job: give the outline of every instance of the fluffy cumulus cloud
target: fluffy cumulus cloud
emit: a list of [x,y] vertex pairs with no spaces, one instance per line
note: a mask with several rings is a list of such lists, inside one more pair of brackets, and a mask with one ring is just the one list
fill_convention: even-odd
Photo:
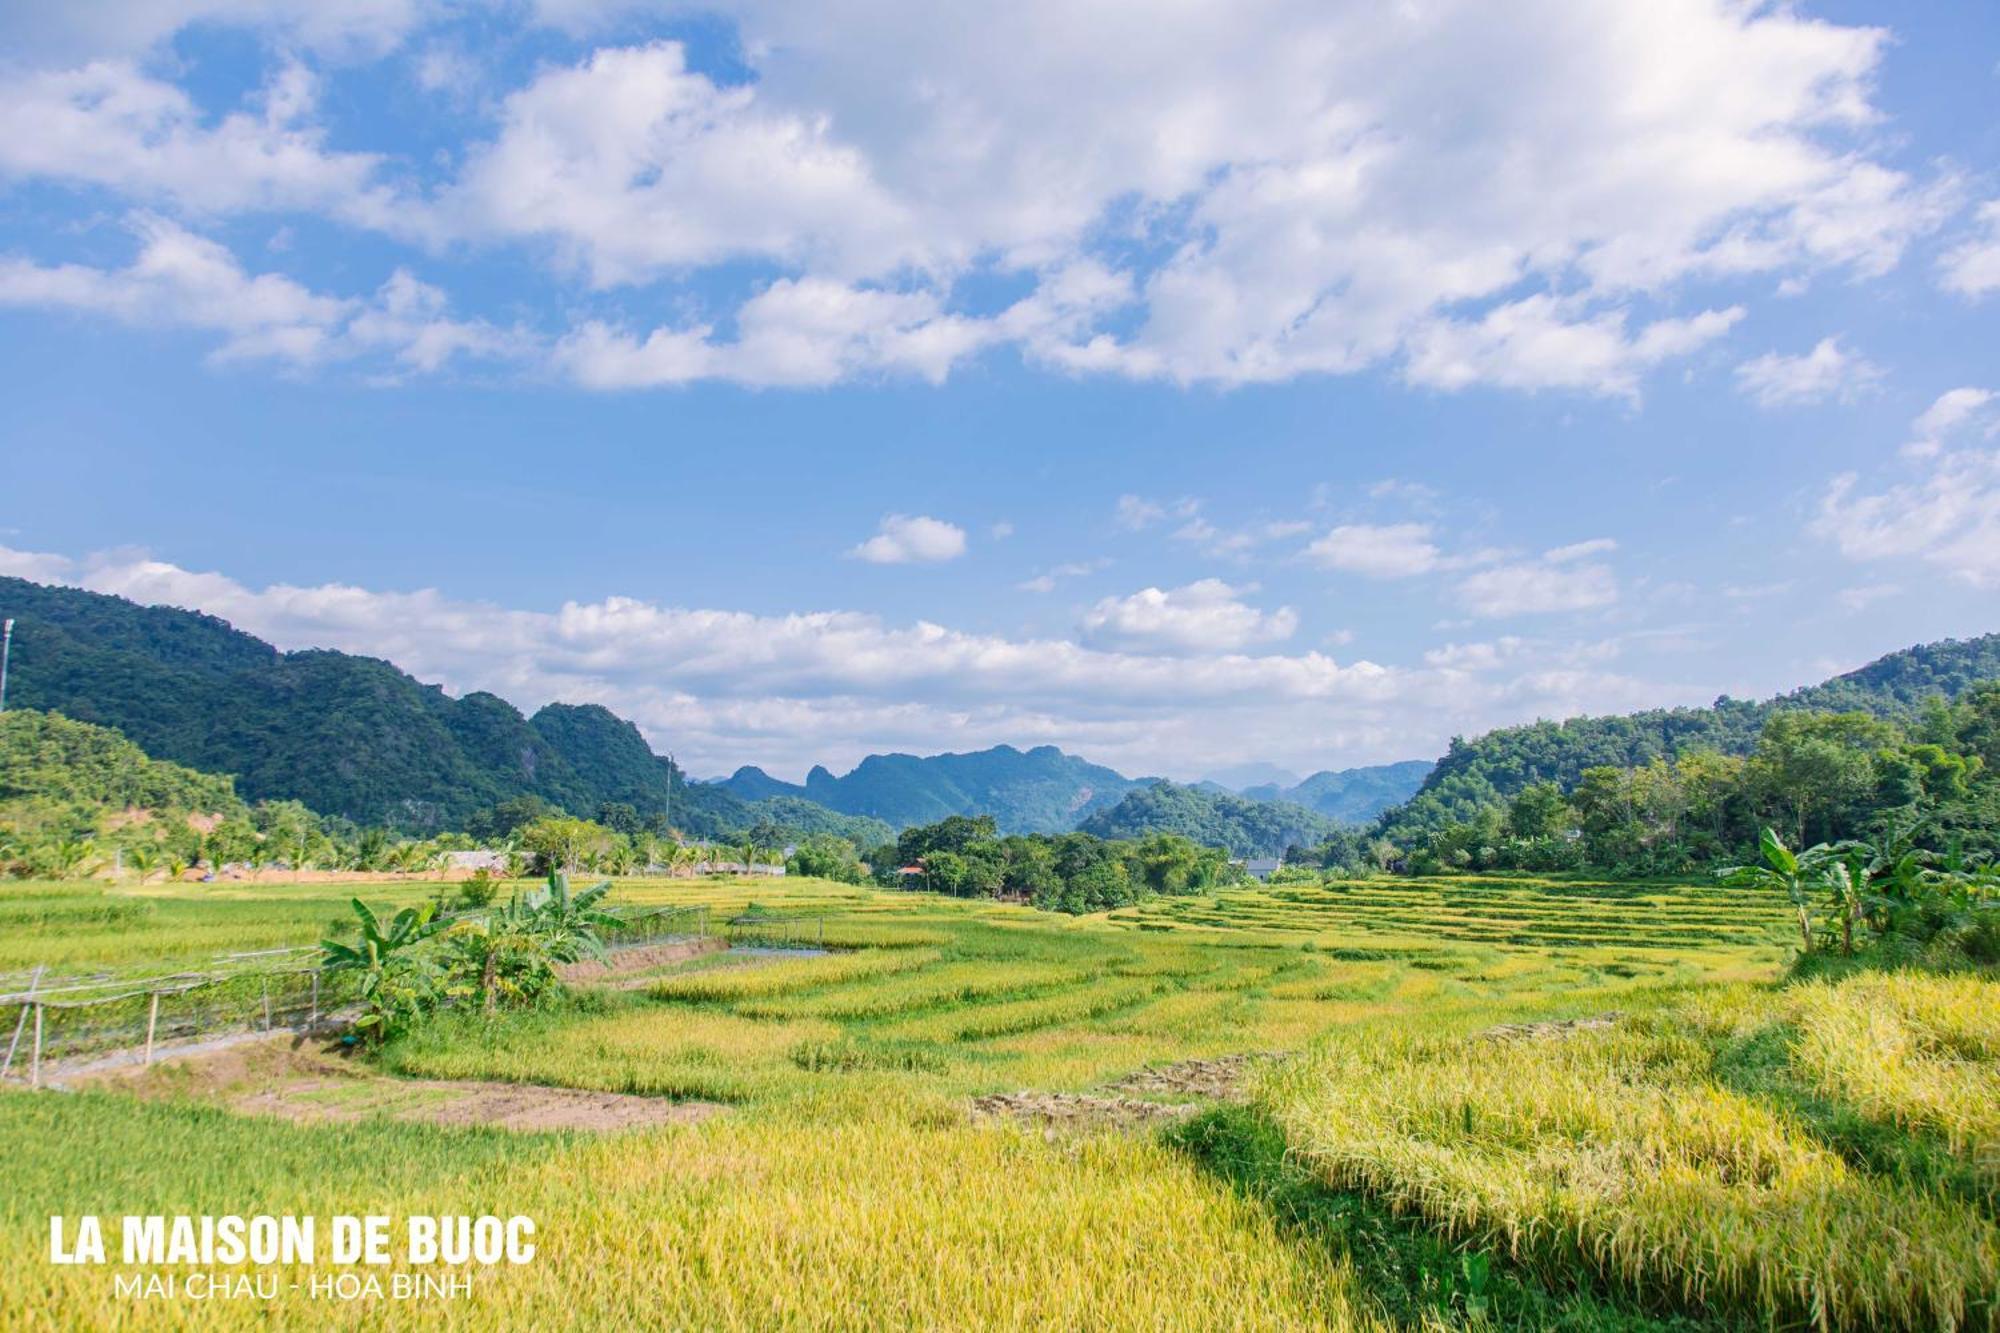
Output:
[[519,335],[449,316],[444,293],[399,269],[371,297],[354,299],[315,292],[284,275],[246,273],[229,249],[157,216],[138,215],[128,222],[138,247],[130,264],[110,269],[77,264],[41,265],[20,257],[0,257],[0,305],[85,312],[141,327],[193,329],[220,336],[213,358],[220,361],[265,360],[300,369],[335,359],[386,353],[404,368],[432,372],[458,354],[493,357],[520,354],[526,345]]
[[1125,597],[1106,597],[1094,605],[1084,617],[1081,626],[1087,641],[1135,650],[1198,654],[1236,651],[1258,643],[1287,639],[1297,630],[1298,616],[1289,606],[1265,613],[1241,599],[1256,586],[1239,587],[1211,577],[1171,590],[1151,586]]
[[324,131],[314,123],[320,81],[301,64],[282,65],[249,106],[211,121],[187,92],[122,60],[101,60],[76,68],[32,72],[0,83],[0,179],[42,179],[99,187],[150,204],[169,204],[202,216],[258,210],[324,212],[365,225],[384,224],[394,215],[389,192],[375,181],[378,154],[327,150]]
[[884,517],[876,534],[851,549],[850,555],[866,562],[880,564],[932,563],[952,560],[966,554],[967,536],[963,529],[949,522],[931,517],[891,514]]
[[[894,625],[872,615],[840,610],[778,615],[664,606],[617,595],[541,611],[455,599],[435,590],[381,591],[346,585],[256,587],[127,551],[78,558],[0,549],[0,573],[83,586],[135,600],[205,610],[288,649],[317,646],[378,655],[455,692],[486,688],[529,710],[552,699],[601,703],[638,722],[651,741],[703,773],[754,761],[796,775],[813,762],[847,765],[869,752],[1051,742],[1132,771],[1197,777],[1205,768],[1253,756],[1307,770],[1335,758],[1360,762],[1435,755],[1449,737],[1528,717],[1614,710],[1700,696],[1698,690],[1621,675],[1603,653],[1556,645],[1515,645],[1493,666],[1464,657],[1403,667],[1337,659],[1318,651],[1282,653],[1209,639],[1186,653],[973,633],[926,621]],[[1184,612],[1239,600],[1198,586],[1161,595]],[[1237,635],[1276,637],[1276,612],[1236,624]]]
[[1809,352],[1796,355],[1769,352],[1740,364],[1735,371],[1739,388],[1761,407],[1776,407],[1807,405],[1835,399],[1849,401],[1881,380],[1883,371],[1858,353],[1842,346],[1837,335],[1821,339]]
[[1432,526],[1420,523],[1374,524],[1346,524],[1335,526],[1306,546],[1305,558],[1323,568],[1377,578],[1399,578],[1428,573],[1440,567],[1444,557],[1433,539]]
[[[1576,0],[1383,6],[1358,0],[1204,0],[1168,8],[1045,0],[989,8],[738,0],[720,5],[745,65],[713,69],[661,31],[686,8],[594,0],[498,7],[480,22],[552,25],[580,44],[427,128],[424,150],[342,125],[321,85],[404,46],[422,75],[445,7],[407,0],[324,7],[267,0],[179,0],[166,6],[41,6],[50,16],[0,21],[23,54],[0,78],[0,179],[106,192],[196,226],[242,213],[311,213],[428,253],[524,256],[553,276],[534,346],[547,367],[589,388],[630,389],[712,380],[796,387],[887,375],[936,381],[994,347],[1060,372],[1230,385],[1377,369],[1439,391],[1479,385],[1635,397],[1647,375],[1726,336],[1745,308],[1697,300],[1694,285],[1714,278],[1795,283],[1823,274],[1879,275],[1949,213],[1948,191],[1882,161],[1871,90],[1888,34],[1734,0],[1608,5]],[[161,50],[180,26],[248,27],[291,54],[233,106],[200,105]],[[1950,252],[1944,280],[1971,295],[1991,286],[1990,246],[1975,236]]]
[[1969,385],[1944,394],[1913,423],[1913,441],[1905,447],[1906,473],[1877,491],[1868,490],[1857,473],[1837,476],[1822,499],[1814,530],[1856,561],[1920,560],[1975,588],[2000,588],[2000,449],[1992,443],[2000,431],[2000,412],[1994,411],[1995,393]]
[[1610,606],[1618,600],[1619,590],[1615,572],[1599,558],[1616,547],[1610,539],[1594,539],[1546,551],[1539,558],[1507,561],[1469,574],[1454,588],[1458,601],[1473,615],[1485,618],[1504,618],[1518,615],[1587,611]]

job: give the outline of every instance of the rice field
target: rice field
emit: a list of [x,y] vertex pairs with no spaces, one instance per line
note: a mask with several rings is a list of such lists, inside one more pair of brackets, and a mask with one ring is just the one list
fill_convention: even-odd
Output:
[[[126,1212],[171,1197],[173,1211],[504,1211],[535,1215],[549,1243],[534,1266],[483,1276],[476,1301],[426,1308],[422,1321],[452,1327],[1460,1328],[1991,1327],[1995,1323],[1996,990],[1990,978],[1869,977],[1785,986],[1786,906],[1711,886],[1458,878],[1232,890],[1073,919],[1017,907],[804,881],[620,883],[621,901],[707,904],[718,921],[751,907],[821,919],[828,953],[712,957],[531,1013],[440,1021],[388,1046],[379,1067],[395,1075],[524,1083],[724,1103],[730,1111],[699,1122],[593,1137],[385,1123],[297,1124],[239,1116],[186,1097],[0,1095],[0,1144],[29,1171],[0,1201],[0,1308],[49,1311],[49,1324],[258,1322],[257,1307],[115,1309],[105,1275],[50,1268],[39,1256],[49,1212]],[[71,947],[106,967],[210,946],[269,947],[315,937],[344,894],[235,885],[214,899],[198,891],[39,890],[35,914],[73,913]],[[991,1094],[1094,1097],[1149,1066],[1283,1052],[1222,1105],[1170,1086],[1140,1096],[1197,1105],[1165,1128],[1061,1134],[972,1110]],[[151,908],[90,923],[79,892]],[[1537,1037],[1494,1038],[1495,1025],[1591,1020]],[[31,961],[32,944],[0,932],[0,969]],[[385,1308],[360,1321],[410,1322]]]

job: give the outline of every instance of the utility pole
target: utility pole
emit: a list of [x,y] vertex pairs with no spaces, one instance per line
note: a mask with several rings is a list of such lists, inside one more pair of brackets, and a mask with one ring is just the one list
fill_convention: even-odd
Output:
[[0,713],[4,713],[6,692],[8,662],[11,650],[11,638],[15,622],[13,618],[6,618],[0,625]]

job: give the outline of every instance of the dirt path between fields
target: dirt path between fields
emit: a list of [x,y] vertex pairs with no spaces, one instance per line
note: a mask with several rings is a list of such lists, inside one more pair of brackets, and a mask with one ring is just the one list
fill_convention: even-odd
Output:
[[[1128,1130],[1185,1118],[1218,1101],[1243,1101],[1248,1076],[1256,1067],[1288,1057],[1273,1053],[1246,1053],[1149,1067],[1104,1084],[1094,1093],[1019,1092],[986,1095],[973,1100],[972,1107],[977,1117],[1011,1119],[1041,1125],[1047,1134],[1106,1129]],[[1171,1101],[1154,1100],[1161,1097],[1188,1099]]]
[[619,1093],[496,1082],[393,1078],[379,1075],[321,1040],[283,1035],[167,1057],[150,1068],[106,1068],[68,1075],[60,1086],[71,1089],[117,1089],[145,1097],[188,1097],[247,1114],[273,1115],[299,1122],[345,1122],[381,1116],[401,1121],[454,1125],[485,1125],[520,1131],[557,1130],[611,1131],[653,1125],[696,1122],[728,1109],[716,1103],[685,1102]]

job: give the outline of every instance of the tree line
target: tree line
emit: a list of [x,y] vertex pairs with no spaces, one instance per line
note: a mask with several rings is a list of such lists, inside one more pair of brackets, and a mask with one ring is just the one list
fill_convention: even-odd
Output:
[[2000,850],[2000,681],[1971,686],[1954,702],[1933,696],[1906,723],[1858,711],[1778,710],[1766,714],[1746,755],[1695,746],[1633,766],[1595,765],[1580,768],[1572,785],[1546,779],[1527,782],[1509,797],[1489,796],[1460,816],[1414,822],[1405,811],[1391,811],[1371,829],[1338,834],[1309,849],[1293,849],[1289,863],[1345,872],[1390,867],[1418,874],[1451,871],[1587,871],[1625,877],[1681,875],[1754,859],[1766,827],[1794,848],[1880,838],[1897,829],[1911,830],[1928,851],[1988,857]]

